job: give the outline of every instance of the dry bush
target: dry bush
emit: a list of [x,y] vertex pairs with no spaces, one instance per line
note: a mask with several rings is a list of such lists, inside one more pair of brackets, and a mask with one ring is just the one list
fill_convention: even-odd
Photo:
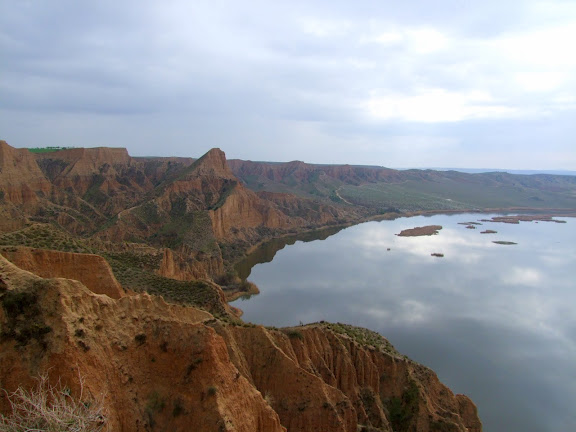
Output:
[[11,414],[4,416],[0,413],[0,432],[97,432],[106,430],[106,418],[101,400],[83,400],[83,381],[80,377],[80,394],[78,398],[72,396],[70,390],[59,383],[55,385],[49,384],[47,375],[43,375],[38,378],[37,387],[29,391],[21,387],[12,393],[5,392],[12,408]]

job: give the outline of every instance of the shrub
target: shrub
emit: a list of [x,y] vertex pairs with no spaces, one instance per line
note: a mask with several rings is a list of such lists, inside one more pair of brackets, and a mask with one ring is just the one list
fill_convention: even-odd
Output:
[[139,346],[144,344],[145,343],[147,338],[146,336],[147,335],[142,333],[135,336],[135,340],[136,342]]
[[81,391],[78,399],[72,396],[69,389],[60,385],[51,385],[46,375],[38,377],[38,383],[35,389],[27,390],[21,387],[12,393],[5,392],[12,409],[12,413],[6,416],[0,415],[0,432],[46,431],[64,431],[95,432],[105,430],[106,426],[106,420],[101,400],[92,401],[83,400],[83,382],[80,378]]
[[7,320],[5,326],[1,329],[0,336],[11,338],[17,341],[19,346],[24,346],[33,341],[37,341],[44,350],[46,347],[45,336],[53,330],[43,322],[41,310],[38,305],[38,286],[26,291],[9,290],[0,294],[0,304],[5,311]]
[[303,335],[300,331],[296,330],[288,330],[286,333],[289,338],[294,339],[294,338],[298,339],[303,340]]

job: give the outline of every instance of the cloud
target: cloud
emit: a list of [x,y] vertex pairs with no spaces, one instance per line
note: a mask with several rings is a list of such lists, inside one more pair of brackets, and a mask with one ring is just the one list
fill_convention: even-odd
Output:
[[532,268],[523,268],[515,267],[510,269],[507,273],[503,275],[502,282],[507,285],[515,285],[536,287],[540,286],[543,282],[543,277],[541,273],[538,269]]
[[[4,2],[0,6],[0,60],[3,65],[0,96],[2,138],[16,146],[72,144],[78,134],[66,134],[66,120],[77,117],[73,130],[103,122],[113,124],[116,130],[101,131],[108,145],[126,146],[133,155],[153,147],[161,127],[173,138],[157,150],[165,154],[182,154],[193,141],[201,153],[216,143],[237,157],[254,158],[259,147],[270,160],[300,159],[311,162],[360,163],[401,166],[434,165],[471,166],[492,161],[518,164],[511,168],[533,168],[534,160],[554,168],[573,168],[574,156],[566,158],[573,130],[576,65],[570,50],[576,21],[576,8],[563,1],[485,1],[471,9],[455,7],[451,1],[432,4],[384,1],[350,5],[343,1],[332,1],[329,8],[321,1],[266,2],[255,0],[247,5],[221,0],[205,3],[180,1],[74,2],[69,0]],[[426,143],[450,143],[457,151],[423,153]],[[493,152],[478,153],[489,146],[510,151],[510,157],[494,158]],[[268,149],[274,140],[286,142],[285,136],[295,140],[276,153]],[[518,142],[531,142],[520,149],[510,149],[509,130]],[[32,118],[42,118],[43,130],[40,134]],[[546,141],[546,152],[531,159],[530,151],[539,152]],[[92,132],[83,145],[95,145]],[[326,147],[334,149],[327,161]]]
[[382,120],[401,120],[411,122],[422,122],[426,123],[443,122],[456,122],[469,119],[486,118],[499,118],[517,115],[519,110],[509,106],[499,104],[488,94],[481,91],[459,92],[452,92],[441,89],[422,89],[411,95],[392,94],[371,97],[365,104],[365,109],[375,118]]
[[374,43],[383,45],[385,47],[401,47],[406,50],[412,51],[418,54],[430,54],[441,50],[447,47],[450,43],[450,39],[437,29],[424,27],[418,28],[400,28],[402,27],[376,34],[361,36],[360,43]]

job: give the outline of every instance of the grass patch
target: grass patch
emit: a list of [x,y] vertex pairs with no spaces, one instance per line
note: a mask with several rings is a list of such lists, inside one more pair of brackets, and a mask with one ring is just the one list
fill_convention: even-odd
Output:
[[108,261],[117,279],[123,287],[138,292],[148,292],[149,294],[161,296],[168,302],[194,306],[207,310],[218,315],[227,315],[219,294],[215,287],[208,282],[199,280],[191,281],[181,281],[160,276],[154,273],[159,267],[162,258],[161,254],[125,252],[115,253],[110,252],[102,254]]
[[349,337],[361,345],[370,348],[376,349],[399,357],[400,355],[389,341],[378,333],[371,330],[342,323],[329,323],[325,322],[319,324],[326,328],[327,328],[338,334],[344,335]]
[[95,250],[86,243],[83,239],[72,236],[66,232],[50,224],[35,223],[20,230],[0,235],[0,246],[23,246],[33,248],[55,250],[65,252],[88,253],[95,253]]

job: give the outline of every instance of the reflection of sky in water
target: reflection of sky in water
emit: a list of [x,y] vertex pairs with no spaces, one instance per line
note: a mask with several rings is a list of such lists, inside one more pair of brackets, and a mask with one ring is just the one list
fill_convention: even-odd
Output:
[[[576,430],[576,316],[574,309],[576,304],[576,220],[567,218],[567,224],[545,223],[522,223],[518,225],[485,222],[473,230],[457,223],[488,218],[483,215],[438,215],[364,224],[349,228],[326,240],[307,243],[298,242],[278,252],[273,262],[253,267],[250,279],[260,287],[261,294],[236,305],[245,311],[244,320],[280,326],[324,320],[345,322],[374,329],[386,336],[402,352],[434,369],[442,380],[456,392],[467,393],[477,404],[487,432],[528,431],[559,431]],[[438,236],[400,237],[395,235],[403,229],[433,224],[444,225]],[[518,242],[511,246],[493,244],[494,239]],[[486,229],[497,230],[498,234],[479,234]],[[433,252],[444,253],[444,259],[430,256]]]

